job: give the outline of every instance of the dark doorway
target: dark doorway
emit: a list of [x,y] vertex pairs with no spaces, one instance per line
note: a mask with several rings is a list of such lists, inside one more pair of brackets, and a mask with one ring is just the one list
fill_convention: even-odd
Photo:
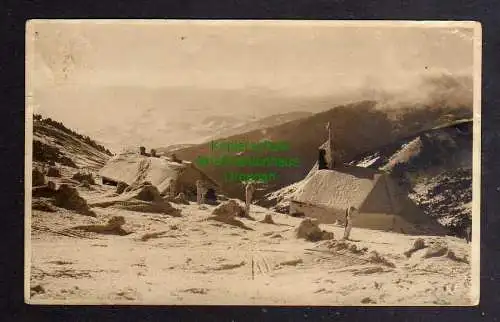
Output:
[[103,185],[107,185],[116,186],[118,185],[118,182],[111,180],[108,179],[103,177],[102,180]]
[[209,204],[214,205],[218,204],[217,197],[215,189],[211,188],[210,187],[207,191],[205,198],[208,205]]

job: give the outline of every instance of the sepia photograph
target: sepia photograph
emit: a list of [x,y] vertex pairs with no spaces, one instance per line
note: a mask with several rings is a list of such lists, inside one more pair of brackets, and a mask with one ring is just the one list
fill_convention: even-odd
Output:
[[245,305],[300,306],[471,306],[479,304],[480,230],[481,24],[462,21],[150,20],[60,20],[28,20],[26,30],[25,240],[25,302],[29,304],[102,305]]

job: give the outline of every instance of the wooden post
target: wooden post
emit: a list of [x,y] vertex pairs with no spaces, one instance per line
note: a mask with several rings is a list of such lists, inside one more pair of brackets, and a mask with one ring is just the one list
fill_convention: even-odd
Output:
[[251,270],[252,276],[252,280],[254,280],[254,259],[252,254],[251,265]]
[[331,123],[329,122],[327,123],[328,137],[328,145],[327,150],[328,148],[329,162],[329,168],[332,169],[335,167],[334,156],[334,152],[333,141],[332,139],[333,137],[331,129]]

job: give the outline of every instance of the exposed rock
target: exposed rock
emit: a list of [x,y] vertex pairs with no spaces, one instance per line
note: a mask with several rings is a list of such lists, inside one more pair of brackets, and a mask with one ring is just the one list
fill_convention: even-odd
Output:
[[121,235],[119,236],[127,235],[131,233],[124,230],[122,227],[125,223],[125,220],[123,216],[114,216],[109,219],[106,225],[91,225],[79,226],[73,227],[73,229],[84,230],[84,231],[97,233],[106,234]]
[[60,169],[56,167],[52,166],[51,165],[48,169],[47,174],[48,177],[61,177]]
[[226,202],[223,203],[218,206],[213,210],[212,215],[218,218],[223,219],[234,220],[236,216],[237,217],[244,217],[245,215],[245,210],[243,206],[235,199],[231,199]]
[[54,166],[56,161],[59,163],[70,167],[77,168],[76,164],[68,157],[63,154],[58,148],[49,144],[46,144],[40,141],[35,139],[33,142],[33,160],[42,162],[46,162]]
[[207,219],[215,220],[235,226],[249,230],[253,230],[240,221],[235,218],[238,217],[244,217],[246,216],[244,208],[236,199],[230,199],[230,200],[221,204],[215,208],[212,212],[212,217]]
[[30,288],[30,296],[33,296],[41,293],[45,293],[45,289],[41,285],[37,285]]
[[50,190],[55,191],[57,190],[57,186],[55,182],[53,181],[48,181],[47,184],[47,186]]
[[96,203],[94,206],[105,207],[113,207],[126,210],[147,213],[159,213],[166,214],[172,216],[177,217],[181,216],[181,211],[178,209],[171,206],[169,202],[163,200],[155,202],[151,202],[131,199],[132,200],[120,201],[116,201]]
[[32,197],[35,198],[39,197],[48,198],[53,198],[56,194],[56,184],[52,181],[48,181],[46,185],[38,186],[32,188]]
[[219,266],[212,268],[212,270],[228,270],[238,268],[243,266],[247,263],[244,261],[242,261],[238,263],[231,263],[223,264]]
[[179,204],[189,205],[189,202],[186,196],[183,192],[182,192],[172,199],[173,204],[174,203]]
[[117,195],[118,194],[122,194],[128,187],[128,185],[126,183],[122,182],[118,182],[116,190]]
[[81,182],[80,186],[85,188],[90,189],[92,188],[90,183],[86,180],[85,179]]
[[35,167],[32,171],[32,186],[41,186],[45,184],[45,180],[46,180],[44,173],[39,169]]
[[48,202],[44,200],[38,200],[36,199],[32,201],[32,209],[34,210],[38,210],[48,212],[56,212],[57,209],[51,204]]
[[86,181],[91,185],[95,185],[95,180],[92,174],[93,173],[88,173],[76,172],[72,177],[72,179],[82,183],[85,181]]
[[411,257],[412,254],[417,251],[426,247],[425,242],[422,238],[417,238],[419,239],[416,239],[412,247],[413,248],[411,248],[405,252],[404,253],[406,257]]
[[125,224],[125,220],[123,216],[113,216],[112,218],[108,220],[107,226],[111,228],[111,229],[115,229],[120,228]]
[[164,236],[167,232],[168,231],[161,231],[159,232],[147,233],[142,236],[141,236],[140,240],[142,241],[146,241],[150,239],[157,238]]
[[334,234],[333,232],[323,231],[322,230],[323,235],[322,236],[322,240],[330,240],[334,239]]
[[133,183],[124,190],[124,192],[129,192],[139,190],[143,187],[146,186],[152,186],[152,183],[148,181],[138,181],[140,182],[135,182]]
[[461,258],[456,256],[456,255],[452,250],[448,250],[447,255],[446,253],[447,258],[448,258],[454,261],[468,264],[469,262],[466,257]]
[[281,262],[277,265],[282,266],[295,266],[303,263],[303,260],[300,258],[296,258],[298,259],[289,260]]
[[446,245],[438,243],[438,244],[433,245],[427,249],[426,253],[424,254],[423,258],[440,257],[446,255],[448,251],[448,247]]
[[143,201],[156,202],[164,202],[162,198],[158,189],[154,186],[145,184],[137,190],[136,198]]
[[305,218],[296,229],[296,237],[305,239],[309,241],[313,241],[314,242],[322,240],[331,239],[333,238],[333,233],[326,232],[321,230],[318,225],[317,221],[313,220],[309,218]]
[[425,242],[422,238],[418,238],[417,241],[416,239],[413,245],[413,249],[418,249],[416,250],[422,249],[426,247]]
[[362,299],[361,302],[361,303],[366,304],[376,304],[376,302],[370,298],[368,297],[366,297]]
[[295,213],[291,213],[290,216],[297,218],[304,218],[305,216],[305,214],[301,212],[293,212]]
[[262,223],[273,224],[275,224],[275,223],[272,218],[271,214],[266,214],[264,219],[260,222]]
[[271,208],[273,211],[284,214],[288,214],[289,212],[289,203],[283,204],[285,203],[280,203]]
[[84,215],[96,217],[96,214],[92,211],[90,209],[85,199],[80,196],[76,188],[63,183],[56,192],[55,195],[55,205],[59,207],[75,211],[79,213]]

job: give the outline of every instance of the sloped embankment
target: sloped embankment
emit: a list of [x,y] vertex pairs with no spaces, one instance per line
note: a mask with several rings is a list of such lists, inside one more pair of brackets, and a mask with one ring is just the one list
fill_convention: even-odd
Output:
[[102,151],[93,146],[89,143],[79,138],[77,134],[57,128],[43,120],[35,120],[33,126],[33,161],[53,163],[57,162],[62,165],[77,168],[87,168],[96,170],[102,167],[107,161],[111,157],[110,152]]
[[436,219],[456,235],[463,236],[465,229],[471,225],[472,183],[472,129],[473,123],[469,120],[424,132],[416,136],[399,141],[373,152],[357,157],[352,163],[360,166],[383,169],[390,172],[397,179],[400,184],[408,189],[410,198],[414,200],[424,211],[427,215]]

